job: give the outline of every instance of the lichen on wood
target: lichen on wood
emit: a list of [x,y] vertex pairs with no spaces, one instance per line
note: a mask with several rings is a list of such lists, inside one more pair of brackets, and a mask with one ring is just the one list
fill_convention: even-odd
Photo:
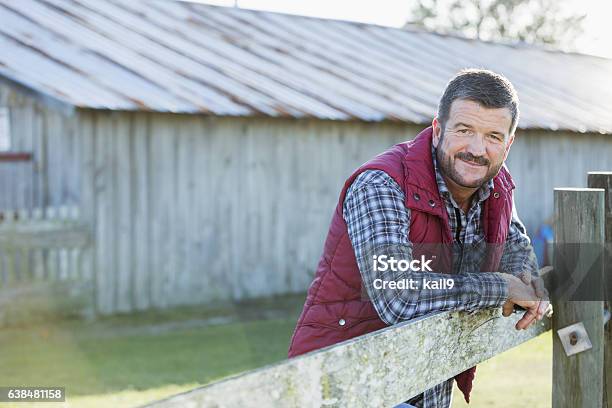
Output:
[[486,309],[472,315],[461,312],[445,312],[409,321],[268,366],[238,375],[149,405],[158,408],[183,407],[250,407],[271,406],[294,407],[351,407],[393,406],[457,374],[474,365],[533,338],[550,329],[548,319],[543,320],[523,331],[518,331],[513,327],[521,315],[504,318],[499,309]]

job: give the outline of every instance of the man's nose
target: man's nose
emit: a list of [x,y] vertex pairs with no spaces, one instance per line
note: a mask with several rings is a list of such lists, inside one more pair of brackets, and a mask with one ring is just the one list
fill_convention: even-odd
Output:
[[486,147],[485,143],[484,136],[485,135],[477,134],[475,136],[471,138],[469,146],[469,152],[474,156],[485,156],[486,152]]

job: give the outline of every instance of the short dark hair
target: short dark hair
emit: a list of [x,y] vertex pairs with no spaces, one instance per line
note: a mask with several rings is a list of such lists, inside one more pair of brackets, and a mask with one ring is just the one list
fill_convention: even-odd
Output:
[[518,96],[514,87],[508,79],[502,75],[485,69],[463,69],[454,76],[448,83],[440,100],[438,107],[438,121],[444,126],[448,118],[452,102],[458,99],[470,100],[478,103],[487,108],[507,108],[511,111],[512,119],[510,130],[510,134],[514,133],[519,119],[519,101]]

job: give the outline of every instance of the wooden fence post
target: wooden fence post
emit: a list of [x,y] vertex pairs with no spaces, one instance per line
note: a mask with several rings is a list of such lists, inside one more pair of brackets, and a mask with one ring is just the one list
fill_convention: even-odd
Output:
[[[604,281],[606,289],[606,300],[608,313],[612,313],[612,307],[610,295],[612,292],[612,172],[588,172],[588,188],[601,188],[605,190],[605,213],[606,217],[605,224],[605,233],[606,251],[604,265]],[[608,322],[604,330],[605,343],[604,348],[605,359],[604,368],[604,394],[603,407],[612,407],[612,323]]]
[[[604,315],[601,301],[567,301],[555,299],[553,294],[554,307],[553,324],[553,377],[552,408],[598,408],[602,406],[603,396],[603,376],[604,352],[603,329]],[[555,218],[555,242],[554,265],[555,274],[571,273],[574,278],[586,270],[603,272],[604,218],[604,189],[580,189],[568,188],[554,190]],[[568,356],[565,352],[557,330],[582,322],[593,348]],[[576,336],[570,342],[576,344]],[[568,258],[576,262],[568,262]]]

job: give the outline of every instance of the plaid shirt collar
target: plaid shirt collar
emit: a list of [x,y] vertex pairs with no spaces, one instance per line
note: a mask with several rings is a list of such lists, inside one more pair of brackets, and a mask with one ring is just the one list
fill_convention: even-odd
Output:
[[[455,208],[460,208],[455,201],[452,196],[442,176],[438,166],[436,154],[436,149],[432,142],[432,158],[434,166],[435,174],[439,192],[441,196],[444,200],[449,201]],[[477,195],[478,199],[472,206],[483,201],[487,199],[494,187],[493,178],[486,183],[481,186],[477,191]]]

